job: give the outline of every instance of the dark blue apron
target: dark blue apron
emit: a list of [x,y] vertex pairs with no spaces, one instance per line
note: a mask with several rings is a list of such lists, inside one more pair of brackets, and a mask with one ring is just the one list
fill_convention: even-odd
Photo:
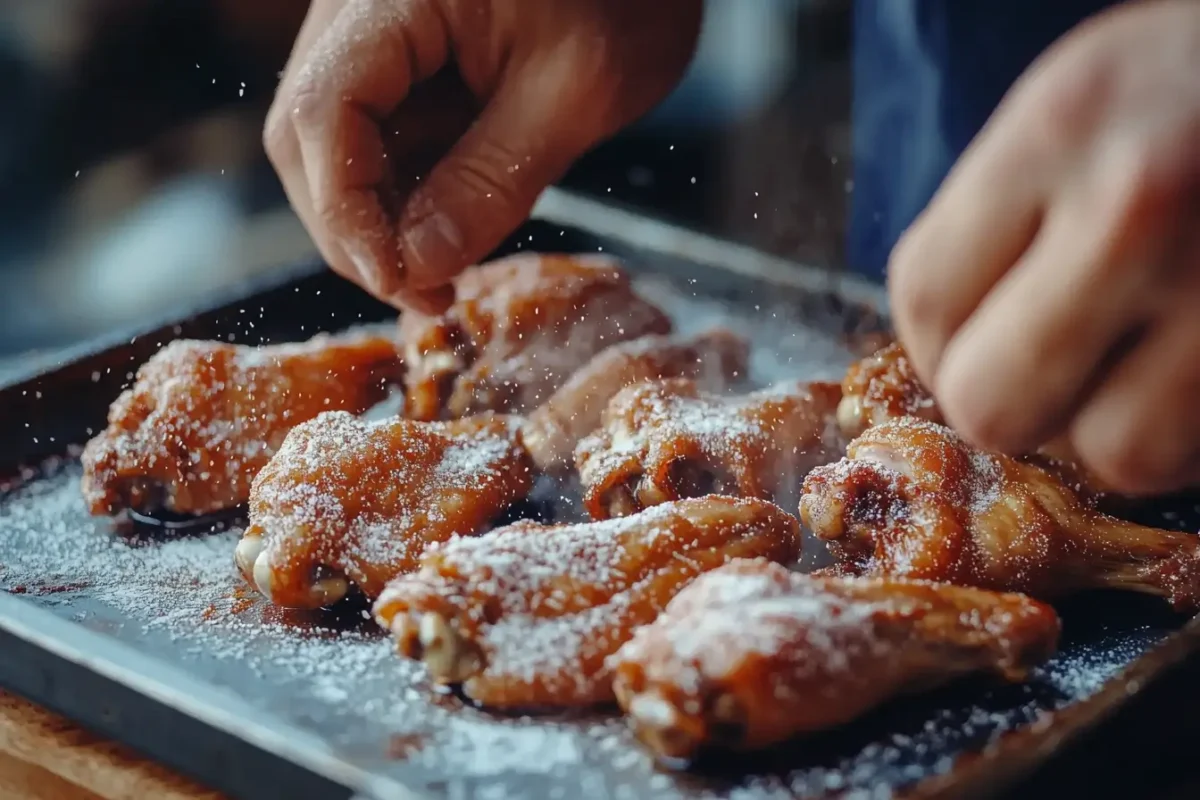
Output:
[[1115,3],[1098,0],[855,0],[853,130],[854,178],[849,227],[848,259],[851,269],[874,278],[882,278],[888,255],[897,239],[927,203],[954,162],[986,120],[1009,87],[1041,51],[1083,19]]

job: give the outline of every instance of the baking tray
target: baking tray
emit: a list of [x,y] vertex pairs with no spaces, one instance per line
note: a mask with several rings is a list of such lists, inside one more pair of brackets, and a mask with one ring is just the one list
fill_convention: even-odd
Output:
[[[0,641],[0,684],[235,797],[340,798],[686,798],[1039,796],[1051,792],[1147,794],[1199,732],[1193,704],[1200,692],[1200,630],[1150,598],[1099,594],[1079,597],[1061,607],[1065,628],[1061,652],[1022,686],[999,686],[980,679],[893,703],[858,723],[751,758],[713,760],[684,775],[657,767],[611,714],[502,717],[466,706],[455,696],[432,690],[419,667],[399,659],[360,609],[304,615],[271,609],[241,587],[230,562],[237,529],[178,532],[92,520],[85,514],[76,485],[80,468],[70,452],[103,424],[107,405],[162,342],[181,336],[272,343],[387,319],[390,311],[312,263],[245,286],[228,297],[149,329],[95,343],[61,359],[58,367],[0,390]],[[804,267],[578,197],[551,191],[530,222],[501,249],[613,252],[632,261],[641,290],[666,306],[685,330],[722,320],[747,333],[754,343],[751,371],[763,382],[789,376],[837,376],[848,361],[847,339],[880,326],[883,297],[878,286]],[[1189,501],[1160,506],[1152,516],[1166,525],[1194,527],[1196,507]]]

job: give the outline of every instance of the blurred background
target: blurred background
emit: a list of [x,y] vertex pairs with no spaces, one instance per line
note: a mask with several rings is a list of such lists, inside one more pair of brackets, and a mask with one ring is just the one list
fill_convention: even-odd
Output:
[[[224,286],[316,253],[291,212],[261,148],[261,123],[307,4],[302,0],[7,0],[0,4],[0,272],[0,382],[39,354],[190,307]],[[587,155],[567,177],[563,185],[805,262],[834,268],[842,262],[850,171],[850,0],[710,0],[701,47],[689,75],[671,98],[641,123]]]

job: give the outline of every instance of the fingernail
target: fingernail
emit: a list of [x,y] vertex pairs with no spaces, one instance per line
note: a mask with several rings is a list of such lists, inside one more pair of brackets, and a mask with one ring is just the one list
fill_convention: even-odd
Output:
[[342,246],[348,258],[354,267],[363,283],[372,293],[380,294],[383,289],[379,266],[373,257],[360,242],[349,240],[342,240]]
[[349,260],[359,275],[361,285],[378,298],[385,299],[397,292],[398,288],[403,283],[401,266],[393,260],[390,264],[383,260],[365,243],[360,240],[351,238],[342,238],[342,246]]
[[462,257],[464,245],[464,238],[460,229],[448,216],[440,212],[434,212],[404,230],[402,235],[406,253],[406,264],[410,269],[410,284],[415,288],[433,288],[443,283],[442,276],[456,270]]
[[403,290],[389,297],[388,301],[391,305],[426,316],[438,316],[445,312],[455,300],[455,292],[453,286],[447,285],[434,290],[424,291]]

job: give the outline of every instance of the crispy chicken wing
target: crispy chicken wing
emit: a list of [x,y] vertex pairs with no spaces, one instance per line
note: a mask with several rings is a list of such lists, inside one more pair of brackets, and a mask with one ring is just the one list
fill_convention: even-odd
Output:
[[403,655],[423,659],[436,681],[461,684],[467,696],[490,707],[531,708],[583,706],[612,700],[611,678],[604,660],[630,637],[633,628],[651,622],[680,588],[694,577],[738,557],[759,557],[784,562],[796,561],[801,547],[797,520],[766,501],[711,496],[665,504],[633,516],[602,522],[548,526],[526,520],[475,538],[460,538],[428,549],[418,572],[395,579],[374,605],[379,623],[394,632]]
[[762,748],[801,734],[832,728],[849,722],[896,695],[928,688],[972,672],[987,671],[1015,681],[1055,651],[1060,625],[1053,609],[1025,596],[927,582],[887,578],[819,578],[790,571],[763,560],[741,560],[703,575],[679,593],[655,623],[639,629],[611,660],[615,693],[637,735],[659,755],[688,759],[704,746],[744,751]]
[[600,429],[580,442],[575,455],[587,510],[596,520],[625,515],[669,500],[715,493],[771,499],[784,489],[795,487],[807,470],[836,458],[843,447],[832,420],[841,392],[835,383],[789,383],[734,398],[702,392],[693,379],[674,379],[628,387],[617,394],[605,409]]
[[340,601],[353,583],[367,598],[375,598],[391,578],[414,569],[428,544],[479,531],[513,503],[525,497],[532,487],[531,469],[519,439],[519,420],[490,413],[448,422],[425,423],[397,418],[367,423],[343,412],[330,412],[293,429],[274,458],[261,470],[251,490],[250,523],[236,549],[235,560],[244,577],[272,602],[283,607],[318,608]]
[[605,405],[621,389],[639,383],[677,377],[695,378],[699,388],[706,391],[720,391],[746,374],[750,346],[745,339],[725,329],[718,328],[695,336],[648,336],[608,347],[579,370],[542,405],[531,414],[524,430],[524,441],[538,467],[544,471],[558,472],[571,467],[574,450],[579,440],[599,427]]
[[842,381],[842,397],[837,410],[838,423],[848,438],[856,437],[869,427],[896,417],[911,416],[942,423],[943,418],[932,395],[920,381],[902,346],[898,343],[891,343],[875,353],[851,365]]
[[468,269],[456,282],[456,302],[445,314],[433,318],[408,313],[400,320],[408,370],[408,416],[423,420],[460,417],[487,410],[527,413],[544,401],[577,369],[603,349],[615,343],[650,334],[668,333],[672,326],[664,313],[635,294],[627,275],[618,262],[607,257],[521,254]]
[[1046,599],[1089,588],[1119,588],[1165,596],[1180,609],[1195,609],[1200,598],[1200,537],[1150,528],[1112,518],[1088,506],[1056,476],[1035,465],[973,449],[947,427],[903,417],[871,428],[849,445],[847,459],[812,471],[804,482],[800,515],[844,566],[865,573],[930,579],[1007,591],[1023,591]]
[[[874,354],[851,365],[842,383],[843,396],[838,408],[838,422],[846,438],[854,438],[871,426],[899,417],[913,417],[944,425],[945,420],[931,392],[922,384],[903,347],[898,343],[891,343]],[[1022,456],[1022,460],[1038,465],[1052,472],[1073,489],[1089,504],[1115,506],[1120,500],[1105,484],[1079,463],[1068,441],[1063,437],[1046,444],[1036,452]]]
[[107,428],[88,443],[83,453],[83,494],[92,514],[109,514],[128,508],[140,511],[166,510],[185,514],[214,512],[246,503],[255,474],[265,465],[290,429],[326,410],[365,411],[385,397],[388,383],[400,381],[400,358],[396,341],[372,335],[319,336],[305,343],[252,347],[213,342],[182,340],[169,343],[139,369],[134,385],[119,396],[110,409]]

